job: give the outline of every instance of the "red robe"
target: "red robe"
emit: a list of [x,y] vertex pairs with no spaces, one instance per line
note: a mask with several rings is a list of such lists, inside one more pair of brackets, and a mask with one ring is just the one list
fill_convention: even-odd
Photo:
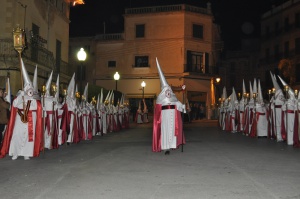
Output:
[[[33,157],[38,157],[40,153],[44,148],[44,143],[42,127],[42,109],[41,102],[39,101],[35,101],[37,102],[36,119],[35,135],[34,144],[34,148]],[[1,146],[0,157],[0,158],[4,158],[9,151],[11,139],[13,135],[13,131],[15,123],[15,118],[17,115],[17,108],[12,106],[11,109],[11,113],[9,123],[8,121],[6,132]]]
[[[156,104],[154,112],[153,123],[153,134],[152,151],[155,152],[160,152],[161,150],[161,121],[162,123],[161,117],[161,113],[162,105],[160,104]],[[182,121],[180,111],[177,110],[175,105],[175,134],[177,142],[176,145],[177,147],[182,144],[185,144],[185,140],[183,132]]]

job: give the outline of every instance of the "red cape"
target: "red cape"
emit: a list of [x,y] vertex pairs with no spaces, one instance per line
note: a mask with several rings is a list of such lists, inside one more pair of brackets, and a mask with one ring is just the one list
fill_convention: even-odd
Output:
[[[156,104],[155,107],[153,121],[153,134],[152,151],[155,152],[160,152],[161,150],[161,122],[162,124],[161,117],[161,111],[162,105],[160,104]],[[176,105],[175,107],[175,135],[177,139],[176,147],[177,145],[177,149],[180,144],[185,144],[185,138],[183,132],[182,120],[180,111],[177,110]]]
[[[42,107],[40,101],[36,101],[37,103],[36,121],[35,134],[34,147],[33,156],[35,157],[39,156],[41,150],[42,151],[44,147],[43,141],[42,122]],[[4,137],[1,147],[0,156],[0,158],[4,158],[9,151],[11,139],[13,134],[13,131],[15,123],[15,118],[17,115],[17,108],[12,106],[11,109],[11,113],[10,117]]]

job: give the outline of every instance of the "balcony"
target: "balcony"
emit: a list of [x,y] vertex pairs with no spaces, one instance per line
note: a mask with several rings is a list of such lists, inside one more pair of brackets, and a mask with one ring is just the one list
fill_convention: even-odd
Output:
[[114,34],[102,34],[96,35],[95,39],[97,40],[104,41],[120,40],[124,40],[124,36],[123,33],[118,33]]
[[210,10],[205,8],[201,8],[193,6],[181,4],[182,5],[171,5],[161,6],[149,7],[135,8],[131,8],[125,9],[125,14],[145,14],[150,13],[167,12],[171,12],[186,11],[195,13],[206,14],[211,14]]
[[197,64],[184,64],[184,72],[188,72],[196,74],[202,74],[206,75],[217,74],[219,73],[218,67],[216,66],[204,66]]
[[[63,73],[67,75],[70,74],[69,67],[68,63],[65,62],[61,60],[59,66],[56,66],[56,60],[54,59],[53,52],[48,51],[47,49],[40,46],[32,45],[28,43],[26,48],[25,49],[22,53],[22,57],[27,59],[32,62],[37,63],[35,64],[48,68],[50,72],[50,70],[54,70],[54,72],[58,72]],[[13,44],[13,40],[11,39],[6,38],[4,39],[0,39],[0,60],[3,59],[17,59],[17,53],[14,49]]]

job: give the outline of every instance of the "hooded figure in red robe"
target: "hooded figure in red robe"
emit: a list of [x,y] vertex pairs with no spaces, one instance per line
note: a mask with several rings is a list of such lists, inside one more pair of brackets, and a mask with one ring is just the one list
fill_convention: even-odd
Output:
[[161,92],[157,98],[154,112],[153,129],[153,135],[152,152],[159,152],[164,149],[166,155],[171,152],[168,150],[178,148],[178,146],[185,143],[185,139],[183,133],[182,124],[182,120],[180,112],[185,112],[185,107],[176,97],[171,88],[168,84],[162,72],[159,64],[157,58],[156,60],[157,66],[161,84]]
[[12,160],[16,160],[20,156],[24,156],[24,159],[27,160],[31,157],[35,157],[39,156],[40,151],[43,150],[42,118],[42,107],[40,101],[34,98],[34,90],[33,85],[29,77],[24,64],[22,60],[21,60],[23,80],[24,82],[24,88],[14,100],[12,104],[10,119],[8,124],[3,142],[1,148],[0,155],[3,159],[8,152],[11,157],[12,155]]

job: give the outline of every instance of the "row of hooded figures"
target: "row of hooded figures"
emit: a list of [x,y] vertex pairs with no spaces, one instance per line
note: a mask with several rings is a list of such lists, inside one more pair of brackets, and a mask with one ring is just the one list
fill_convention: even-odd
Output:
[[222,130],[228,131],[233,133],[240,132],[249,137],[265,137],[276,140],[278,142],[285,142],[289,145],[293,145],[295,147],[299,147],[299,126],[300,120],[299,116],[300,110],[300,97],[297,90],[294,91],[279,75],[278,78],[282,84],[283,89],[280,87],[274,74],[270,73],[273,85],[273,89],[268,91],[269,101],[264,100],[261,88],[260,81],[255,79],[252,85],[250,81],[250,93],[246,92],[245,84],[243,80],[243,92],[242,96],[238,93],[237,97],[234,87],[232,90],[232,94],[227,98],[226,87],[223,90],[220,107],[219,108],[219,125]]
[[94,136],[107,134],[107,133],[129,128],[129,110],[128,105],[124,101],[125,97],[124,93],[116,106],[114,104],[114,94],[111,90],[106,97],[103,102],[103,89],[96,100],[95,96],[90,103],[83,97],[88,96],[88,83],[85,87],[81,102],[79,102],[78,97],[77,86],[75,86],[75,73],[70,81],[63,101],[59,100],[59,75],[57,78],[56,85],[51,86],[52,78],[52,72],[44,87],[41,95],[38,91],[37,84],[37,67],[34,71],[33,83],[29,77],[23,61],[21,60],[23,84],[23,90],[18,92],[11,105],[10,116],[6,128],[1,146],[0,157],[5,157],[7,153],[14,160],[21,156],[26,160],[32,157],[36,157],[45,149],[57,149],[60,145],[80,142],[82,140],[92,140]]
[[149,123],[148,115],[148,111],[147,106],[145,100],[146,99],[141,100],[143,101],[144,108],[142,109],[141,105],[141,101],[139,101],[139,106],[137,110],[135,118],[135,122],[139,124],[145,123]]

